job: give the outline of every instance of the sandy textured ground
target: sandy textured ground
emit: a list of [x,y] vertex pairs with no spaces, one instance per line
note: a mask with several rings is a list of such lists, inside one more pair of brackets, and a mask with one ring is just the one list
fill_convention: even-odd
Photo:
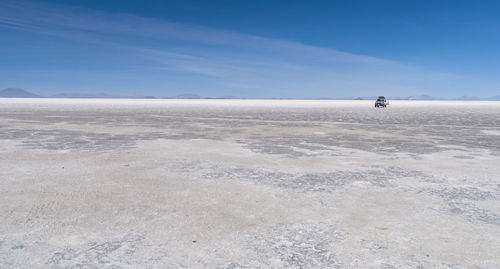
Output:
[[90,100],[0,99],[0,268],[402,268],[500,268],[500,102],[415,102],[393,101],[388,109],[374,109],[371,101],[266,101],[202,100]]

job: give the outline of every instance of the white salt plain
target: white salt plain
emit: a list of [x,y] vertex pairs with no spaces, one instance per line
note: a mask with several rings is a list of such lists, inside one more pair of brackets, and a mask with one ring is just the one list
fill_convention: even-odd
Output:
[[212,100],[41,99],[0,99],[0,268],[454,268],[500,268],[500,114],[500,102],[392,101],[388,109],[375,109],[371,101]]

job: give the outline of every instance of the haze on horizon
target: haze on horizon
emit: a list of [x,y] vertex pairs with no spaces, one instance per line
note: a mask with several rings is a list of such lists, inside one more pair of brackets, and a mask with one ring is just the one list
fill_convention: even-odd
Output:
[[174,96],[181,93],[192,93],[210,97],[230,95],[246,98],[303,98],[373,96],[381,93],[391,96],[407,96],[421,94],[450,98],[465,95],[488,97],[500,94],[500,62],[500,38],[496,33],[500,26],[500,4],[496,1],[310,1],[163,1],[155,0],[146,2],[131,0],[113,2],[73,0],[23,1],[3,0],[0,4],[0,88],[18,87],[44,95],[71,92],[165,96]]

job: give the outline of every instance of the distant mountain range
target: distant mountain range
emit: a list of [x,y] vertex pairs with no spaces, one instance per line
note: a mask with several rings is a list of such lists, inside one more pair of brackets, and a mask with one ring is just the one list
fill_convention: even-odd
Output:
[[[50,98],[137,98],[136,96],[124,95],[114,95],[102,93],[62,93],[53,95],[49,96],[46,97]],[[145,97],[141,97],[139,98],[143,98]]]
[[[217,97],[204,97],[196,94],[188,93],[181,94],[171,97],[140,96],[130,95],[111,94],[99,93],[63,93],[47,96],[41,96],[19,88],[7,88],[0,91],[0,98],[118,98],[141,99],[153,99],[157,98],[162,99],[246,99],[244,98],[239,98],[235,96],[228,95]],[[496,101],[500,101],[500,95],[487,98],[482,98],[474,96],[463,96],[452,99],[439,98],[427,95],[414,95],[416,96],[400,97],[394,97],[386,96],[390,100],[461,100],[470,101],[475,100]],[[308,99],[325,100],[373,100],[377,98],[377,96],[368,96],[370,97],[342,98],[332,98],[328,97],[312,98]],[[292,98],[272,98],[275,99],[294,99]]]
[[19,88],[7,88],[0,91],[0,98],[157,98],[152,96],[144,96],[124,95],[116,94],[94,93],[61,93],[53,95],[45,96],[38,95]]
[[[435,97],[427,95],[415,95],[417,96],[399,97],[393,97],[387,96],[387,99],[392,100],[439,100],[460,101],[500,101],[500,95],[492,97],[486,98],[482,98],[474,96],[463,96],[455,98],[443,98]],[[352,99],[359,100],[373,100],[377,98],[378,97],[373,96],[371,97],[360,97],[354,98]]]
[[408,100],[434,100],[437,98],[427,95],[419,95],[417,96],[411,96],[406,99]]
[[0,97],[5,98],[40,98],[41,96],[34,94],[19,88],[7,88],[0,91]]

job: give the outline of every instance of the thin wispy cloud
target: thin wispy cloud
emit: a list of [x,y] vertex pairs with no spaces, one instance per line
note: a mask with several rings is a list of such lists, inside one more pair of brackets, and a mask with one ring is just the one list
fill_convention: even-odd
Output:
[[[111,88],[115,91],[138,92],[163,96],[186,92],[194,92],[204,95],[214,96],[231,94],[243,97],[308,97],[335,96],[340,97],[383,94],[399,96],[428,92],[440,87],[448,87],[461,77],[443,72],[431,71],[404,63],[283,40],[273,39],[196,25],[184,24],[126,14],[112,14],[75,7],[39,4],[30,2],[1,1],[0,6],[0,31],[14,31],[24,33],[28,42],[42,36],[45,44],[26,49],[56,55],[46,43],[54,42],[63,48],[61,54],[68,55],[66,60],[62,57],[57,59],[61,67],[56,71],[67,77],[52,82],[53,87],[67,87],[79,90],[105,90]],[[29,74],[32,80],[54,73],[59,65],[51,63],[52,69],[42,68],[43,62]],[[6,75],[14,73],[3,66],[0,71]],[[78,86],[70,85],[72,79]]]

